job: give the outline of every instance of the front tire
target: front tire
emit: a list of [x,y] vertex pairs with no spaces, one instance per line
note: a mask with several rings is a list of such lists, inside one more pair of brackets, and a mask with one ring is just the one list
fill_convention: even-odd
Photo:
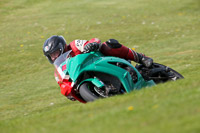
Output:
[[91,83],[84,83],[80,86],[79,90],[81,97],[87,102],[91,102],[98,99],[99,98],[97,94],[95,94],[95,92],[93,88],[94,88],[94,85]]

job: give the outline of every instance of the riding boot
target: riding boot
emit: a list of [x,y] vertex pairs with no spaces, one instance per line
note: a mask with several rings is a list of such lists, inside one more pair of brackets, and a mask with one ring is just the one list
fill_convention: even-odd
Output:
[[149,57],[148,57],[141,53],[137,53],[138,59],[138,63],[142,64],[146,67],[151,67],[153,63],[153,59]]

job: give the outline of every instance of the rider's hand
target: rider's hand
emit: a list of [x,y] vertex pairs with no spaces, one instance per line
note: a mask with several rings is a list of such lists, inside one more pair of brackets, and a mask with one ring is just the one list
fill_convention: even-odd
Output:
[[84,52],[87,53],[92,52],[90,51],[95,51],[99,50],[100,46],[100,44],[95,42],[91,43],[89,43],[84,46]]

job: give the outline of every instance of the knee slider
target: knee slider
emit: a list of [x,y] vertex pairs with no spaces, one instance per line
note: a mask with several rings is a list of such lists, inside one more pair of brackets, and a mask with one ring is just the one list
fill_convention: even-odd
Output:
[[106,40],[106,44],[111,48],[120,48],[122,46],[117,40],[113,39],[109,39],[107,42]]

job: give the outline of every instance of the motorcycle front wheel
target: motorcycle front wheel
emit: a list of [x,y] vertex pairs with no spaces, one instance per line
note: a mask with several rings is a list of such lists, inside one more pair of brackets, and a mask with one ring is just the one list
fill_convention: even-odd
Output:
[[80,94],[83,99],[87,102],[91,102],[99,98],[98,94],[95,92],[93,88],[94,88],[94,85],[91,83],[87,82],[85,83],[84,83],[80,86],[79,91]]

